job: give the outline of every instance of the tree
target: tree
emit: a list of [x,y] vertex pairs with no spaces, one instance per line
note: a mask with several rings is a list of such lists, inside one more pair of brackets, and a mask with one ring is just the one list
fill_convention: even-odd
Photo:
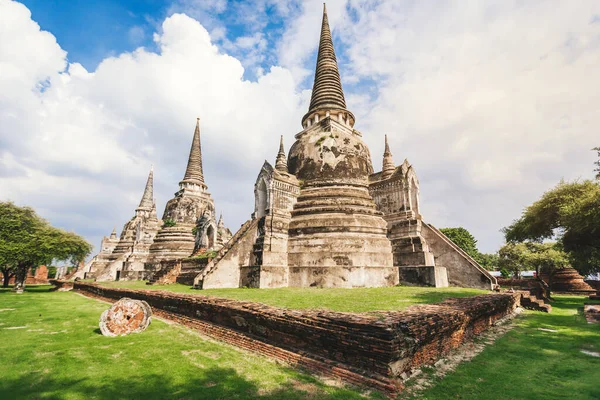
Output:
[[507,242],[535,242],[540,243],[547,239],[557,239],[558,243],[567,254],[573,266],[583,275],[600,271],[600,182],[587,180],[570,183],[561,182],[553,189],[543,194],[541,198],[525,209],[521,217],[508,227],[504,231]]
[[476,259],[480,265],[486,269],[487,270],[493,270],[498,266],[499,258],[498,254],[496,253],[479,253],[478,257]]
[[517,278],[522,271],[535,270],[538,278],[542,269],[548,270],[549,272],[569,266],[569,258],[558,243],[554,242],[543,243],[529,242],[524,243],[507,243],[498,251],[498,268],[506,270],[510,272]]
[[441,228],[440,231],[454,243],[473,258],[477,260],[480,254],[477,248],[477,241],[474,237],[469,231],[461,227],[456,228]]
[[499,255],[498,266],[502,271],[506,270],[514,276],[518,278],[521,272],[532,268],[529,264],[527,246],[523,243],[507,243],[498,252]]
[[594,172],[596,172],[596,176],[595,176],[597,180],[600,180],[600,147],[596,147],[591,150],[597,151],[598,159],[594,164],[596,165],[596,169],[595,167]]
[[23,291],[27,272],[31,268],[43,264],[50,264],[52,260],[70,261],[76,264],[83,260],[92,251],[92,246],[81,237],[73,233],[53,227],[46,221],[38,216],[32,208],[26,207],[19,207],[10,202],[1,202],[0,207],[0,265],[7,266],[14,270],[15,280],[15,290],[19,292]]
[[13,277],[15,273],[14,266],[10,265],[2,265],[4,266],[0,266],[0,272],[2,273],[3,277],[3,287],[6,288],[9,286],[9,280]]
[[497,254],[490,254],[480,253],[477,247],[477,241],[469,231],[461,227],[456,228],[441,228],[440,231],[447,237],[476,261],[484,268],[491,271],[497,264],[498,257]]

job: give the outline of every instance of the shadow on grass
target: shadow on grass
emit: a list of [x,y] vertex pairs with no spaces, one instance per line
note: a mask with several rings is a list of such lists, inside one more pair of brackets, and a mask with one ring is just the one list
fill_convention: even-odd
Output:
[[[51,290],[54,286],[50,285],[26,285],[25,290],[25,292],[39,293],[50,292]],[[14,285],[11,285],[7,288],[0,287],[0,294],[9,293],[14,293],[13,290]]]
[[485,291],[464,289],[463,291],[442,290],[438,289],[432,287],[430,291],[419,293],[414,294],[413,298],[415,299],[417,304],[432,304],[439,303],[451,298],[461,298],[470,297],[478,295],[482,295],[487,294]]
[[587,324],[582,316],[576,313],[585,301],[583,297],[567,296],[557,296],[552,305],[554,310],[550,314],[528,311],[514,320],[514,328],[479,355],[469,362],[460,365],[443,379],[436,378],[435,385],[424,392],[418,397],[432,400],[458,398],[465,400],[493,399],[502,400],[522,399],[527,400],[555,400],[570,399],[577,400],[600,399],[598,359],[582,353],[582,349],[593,351],[600,349],[600,326]]
[[[217,367],[203,370],[197,377],[182,382],[172,378],[168,372],[163,375],[145,375],[135,379],[124,379],[116,376],[112,379],[99,382],[75,377],[64,379],[59,379],[39,373],[31,373],[16,380],[3,380],[0,384],[0,398],[70,398],[93,399],[214,399],[299,399],[360,399],[365,398],[356,392],[340,388],[331,388],[328,393],[324,392],[321,385],[314,378],[298,376],[274,389],[268,391],[259,388],[257,384],[242,377],[234,369]],[[375,394],[370,398],[383,399],[381,395]]]

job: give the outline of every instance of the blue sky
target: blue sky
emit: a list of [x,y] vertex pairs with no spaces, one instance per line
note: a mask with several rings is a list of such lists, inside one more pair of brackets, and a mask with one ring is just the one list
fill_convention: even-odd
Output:
[[[100,61],[106,57],[119,54],[126,51],[130,51],[140,46],[153,46],[152,33],[155,29],[154,22],[164,17],[169,6],[168,2],[155,0],[123,1],[103,0],[105,1],[79,0],[66,1],[60,0],[27,0],[22,2],[31,10],[33,19],[39,23],[42,29],[52,32],[64,49],[68,51],[69,62],[78,62],[82,64],[89,70],[94,70]],[[137,36],[129,34],[129,29],[139,27],[143,30],[143,34]]]
[[[101,237],[130,219],[142,193],[150,164],[154,164],[157,207],[160,215],[183,173],[196,118],[200,115],[205,177],[217,209],[234,232],[253,212],[253,184],[265,159],[273,162],[281,134],[288,150],[292,144],[309,99],[321,21],[321,0],[228,0],[116,1],[0,0],[0,199],[32,206],[57,226],[80,233],[97,247]],[[439,227],[465,226],[478,239],[481,251],[496,251],[504,241],[500,229],[519,216],[523,209],[561,179],[591,178],[600,122],[600,3],[596,0],[469,1],[405,0],[329,0],[327,7],[347,103],[371,152],[374,169],[380,169],[385,133],[397,164],[408,158],[421,180],[421,209],[425,220]]]
[[[151,51],[157,51],[152,35],[159,30],[163,19],[176,12],[185,12],[192,15],[210,31],[223,30],[223,37],[220,31],[213,36],[216,43],[230,43],[226,50],[234,55],[244,55],[244,48],[230,44],[238,38],[250,35],[259,30],[263,33],[267,44],[262,60],[256,65],[247,68],[245,78],[256,79],[255,67],[267,68],[278,63],[274,49],[277,41],[283,33],[284,19],[294,17],[300,10],[300,4],[290,5],[290,14],[283,17],[275,5],[264,4],[264,9],[253,9],[251,2],[241,1],[225,1],[226,6],[211,6],[212,1],[202,1],[126,0],[122,1],[108,0],[97,1],[91,0],[24,0],[23,2],[31,11],[33,19],[39,23],[42,29],[53,33],[64,50],[68,51],[68,61],[81,63],[86,69],[93,71],[104,58],[135,50],[141,45]],[[247,14],[253,11],[260,15]]]

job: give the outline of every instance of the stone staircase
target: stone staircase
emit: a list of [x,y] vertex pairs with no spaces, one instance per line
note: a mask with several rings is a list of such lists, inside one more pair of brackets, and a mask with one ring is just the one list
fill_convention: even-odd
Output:
[[529,292],[519,291],[521,295],[520,303],[522,307],[531,310],[549,313],[552,311],[552,306],[546,303],[546,301],[537,297]]
[[163,284],[167,284],[174,283],[181,270],[181,262],[170,262],[154,273],[149,279],[146,285]]
[[250,219],[244,223],[231,239],[218,251],[216,255],[206,266],[200,273],[198,273],[194,280],[193,285],[194,289],[202,289],[204,279],[214,270],[219,262],[236,244],[251,228],[256,227],[258,220],[256,219]]
[[176,282],[182,284],[186,285],[193,286],[194,280],[198,274],[202,272],[210,262],[213,259],[203,259],[199,260],[187,260],[182,263],[181,272],[176,278]]
[[[497,280],[474,259],[462,249],[453,242],[438,229],[434,226],[430,224],[424,223],[423,226],[423,234],[428,241],[427,235],[428,231],[437,237],[454,250],[470,267],[472,271],[477,271],[481,279],[482,279],[489,283],[489,286],[484,289],[494,289],[497,285]],[[448,276],[451,282],[452,269],[447,266]],[[432,245],[430,241],[430,248]]]

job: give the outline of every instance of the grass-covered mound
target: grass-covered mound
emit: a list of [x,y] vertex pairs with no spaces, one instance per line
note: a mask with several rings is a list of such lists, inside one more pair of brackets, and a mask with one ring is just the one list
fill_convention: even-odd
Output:
[[114,288],[126,288],[148,290],[166,290],[176,292],[227,298],[232,299],[257,302],[290,309],[324,309],[345,312],[356,312],[402,310],[413,304],[432,303],[437,303],[451,297],[465,297],[488,293],[483,290],[463,288],[445,288],[409,287],[404,286],[376,288],[331,289],[309,288],[248,289],[217,289],[195,290],[186,285],[177,284],[165,285],[147,285],[141,281],[133,281],[129,282],[102,282],[101,285]]

